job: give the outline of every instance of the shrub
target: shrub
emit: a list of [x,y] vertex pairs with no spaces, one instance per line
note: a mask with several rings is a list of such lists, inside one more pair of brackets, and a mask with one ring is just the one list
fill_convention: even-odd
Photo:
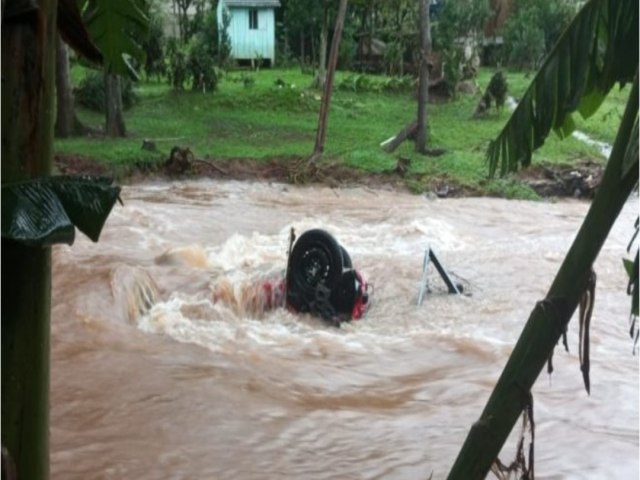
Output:
[[188,77],[187,58],[187,53],[185,48],[179,45],[178,41],[174,37],[168,41],[167,50],[168,74],[169,84],[176,90],[180,91],[184,89],[184,85]]
[[357,44],[354,33],[354,28],[349,25],[346,25],[339,45],[338,58],[338,68],[345,70],[351,69],[357,50]]
[[[444,69],[443,74],[447,93],[455,96],[456,86],[461,78],[465,66],[473,66],[479,58],[478,49],[481,44],[482,30],[486,19],[490,12],[486,0],[458,0],[445,2],[438,14],[438,22],[434,23],[433,40],[433,50],[441,52]],[[465,47],[471,47],[469,52],[465,52]]]
[[544,56],[549,53],[564,29],[569,24],[575,13],[575,7],[567,1],[549,2],[545,0],[517,0],[514,4],[514,10],[503,27],[502,32],[504,44],[503,60],[510,65],[520,68],[536,68]]
[[218,65],[221,67],[225,67],[229,62],[231,55],[231,40],[229,35],[228,30],[231,20],[230,16],[226,9],[223,9],[222,20],[222,29],[219,35],[217,51],[218,61]]
[[338,90],[343,90],[357,92],[371,92],[376,93],[383,92],[398,92],[410,90],[413,86],[413,82],[411,78],[406,76],[400,77],[396,76],[392,77],[380,78],[364,75],[366,74],[352,74],[343,78],[337,85]]
[[192,37],[188,47],[188,55],[186,61],[186,66],[191,77],[193,90],[212,91],[216,89],[218,80],[216,72],[215,60],[210,47],[207,42],[207,38],[201,33],[197,33]]
[[388,43],[384,52],[384,60],[385,68],[386,72],[390,75],[399,74],[402,72],[402,67],[404,46],[400,40],[395,40]]
[[[87,73],[76,89],[74,89],[74,95],[77,102],[84,107],[94,111],[104,113],[105,111],[105,96],[104,73],[100,71],[93,70]],[[135,104],[137,99],[133,86],[133,82],[127,78],[121,77],[121,87],[123,108],[126,110]]]

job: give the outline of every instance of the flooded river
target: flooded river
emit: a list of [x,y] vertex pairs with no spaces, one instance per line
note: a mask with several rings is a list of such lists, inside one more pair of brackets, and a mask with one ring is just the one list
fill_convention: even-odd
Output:
[[[51,402],[51,479],[427,479],[445,478],[473,422],[477,419],[536,301],[543,298],[589,206],[582,201],[532,202],[472,198],[443,200],[368,189],[296,188],[284,185],[205,181],[124,187],[124,207],[116,206],[105,227],[99,245],[79,237],[74,246],[54,248]],[[571,320],[569,335],[570,354],[557,347],[552,377],[543,372],[534,387],[537,479],[638,479],[639,369],[628,332],[630,302],[621,261],[637,215],[637,197],[626,206],[596,264],[598,282],[591,331],[591,396],[585,392],[579,368],[577,320]],[[374,287],[368,317],[338,329],[282,309],[257,314],[244,308],[243,295],[261,278],[282,274],[286,265],[289,228],[299,233],[317,226],[328,230],[347,248],[355,266]],[[417,305],[424,251],[430,246],[464,286],[466,295],[450,296],[434,270],[429,275],[430,292],[421,306]],[[513,459],[519,424],[500,457],[505,464]]]

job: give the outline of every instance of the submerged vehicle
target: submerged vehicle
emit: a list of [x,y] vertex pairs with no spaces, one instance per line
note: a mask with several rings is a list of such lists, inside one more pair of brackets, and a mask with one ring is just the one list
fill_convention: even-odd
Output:
[[301,234],[290,249],[285,279],[286,305],[292,311],[311,314],[321,318],[330,324],[337,325],[345,321],[360,319],[366,312],[369,302],[368,285],[361,273],[354,269],[349,254],[328,231],[320,229],[312,229]]
[[[349,254],[330,233],[321,229],[306,230],[295,242],[295,235],[292,228],[286,272],[281,274],[261,279],[257,284],[248,285],[240,297],[243,311],[258,315],[267,311],[283,307],[294,313],[306,313],[320,318],[331,325],[339,326],[342,322],[361,319],[365,314],[369,306],[369,285],[360,272],[354,269]],[[220,288],[214,289],[213,296],[214,301],[226,301],[233,304],[234,294],[230,292],[228,284],[223,283]]]

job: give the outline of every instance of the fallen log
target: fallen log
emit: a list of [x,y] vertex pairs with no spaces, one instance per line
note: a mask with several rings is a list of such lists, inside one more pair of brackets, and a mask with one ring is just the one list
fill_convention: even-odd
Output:
[[417,122],[414,121],[409,124],[400,131],[394,138],[384,143],[383,148],[387,153],[391,153],[396,150],[403,141],[412,136],[414,136],[417,130]]

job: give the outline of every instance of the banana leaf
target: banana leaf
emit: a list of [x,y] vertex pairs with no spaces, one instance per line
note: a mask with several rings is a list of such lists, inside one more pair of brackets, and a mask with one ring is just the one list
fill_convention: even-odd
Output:
[[10,239],[29,246],[48,246],[59,243],[74,244],[76,227],[96,243],[105,222],[116,200],[120,201],[120,187],[111,185],[111,180],[103,177],[88,177],[54,176],[30,179],[25,181],[3,184],[1,190],[1,234],[3,239]]
[[498,137],[489,144],[486,157],[490,176],[494,176],[498,168],[501,175],[530,165],[533,151],[541,146],[552,129],[563,139],[576,128],[571,113],[578,111],[583,118],[587,118],[595,112],[616,82],[621,85],[633,81],[638,65],[638,0],[590,0],[580,11],[564,32],[546,59]]
[[142,64],[145,54],[142,44],[147,32],[149,23],[148,19],[140,7],[140,0],[96,0],[88,3],[88,10],[86,18],[86,25],[93,41],[102,53],[104,57],[104,63],[109,73],[131,76],[134,80],[138,79],[137,73],[129,62],[129,57],[133,58]]

